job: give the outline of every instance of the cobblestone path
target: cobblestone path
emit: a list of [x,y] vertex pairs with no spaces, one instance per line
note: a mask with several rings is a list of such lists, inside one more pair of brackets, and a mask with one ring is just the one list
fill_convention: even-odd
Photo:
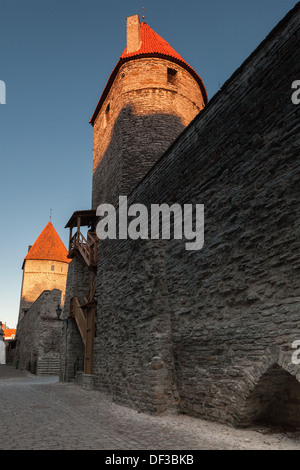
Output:
[[11,366],[0,365],[0,397],[1,409],[0,450],[172,450],[180,450],[267,449],[300,449],[300,441],[297,435],[291,437],[285,434],[262,434],[254,430],[238,430],[222,425],[183,415],[171,415],[160,417],[151,416],[113,403],[109,398],[98,392],[85,390],[71,383],[59,383],[57,377],[39,377],[15,369]]

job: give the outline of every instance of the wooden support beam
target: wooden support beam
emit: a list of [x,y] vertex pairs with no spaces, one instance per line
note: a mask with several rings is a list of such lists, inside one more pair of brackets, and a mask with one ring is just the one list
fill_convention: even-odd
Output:
[[81,306],[77,297],[73,297],[70,302],[70,314],[75,320],[77,325],[85,347],[84,362],[84,374],[93,374],[93,350],[94,346],[95,326],[96,304],[94,301],[86,306]]
[[77,231],[78,235],[80,232],[81,222],[81,218],[79,215],[77,218]]

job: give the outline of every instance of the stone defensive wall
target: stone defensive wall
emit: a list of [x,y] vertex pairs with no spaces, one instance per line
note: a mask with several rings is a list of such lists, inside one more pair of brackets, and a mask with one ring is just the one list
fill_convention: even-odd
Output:
[[43,291],[36,300],[26,312],[19,322],[16,337],[17,341],[14,356],[15,365],[22,370],[26,370],[38,375],[59,375],[60,368],[61,328],[61,324],[57,319],[56,308],[61,302],[62,291],[57,289]]
[[97,334],[94,347],[94,387],[110,394],[119,402],[152,413],[176,411],[236,425],[246,425],[259,418],[270,417],[275,422],[283,417],[289,424],[300,421],[300,366],[292,362],[293,341],[300,340],[300,258],[300,158],[300,105],[292,104],[292,82],[299,79],[300,43],[299,38],[300,10],[298,4],[278,25],[223,86],[204,109],[180,135],[131,193],[127,204],[141,203],[150,208],[151,204],[205,204],[205,237],[203,249],[196,251],[185,250],[185,240],[106,240],[99,243],[97,298]]

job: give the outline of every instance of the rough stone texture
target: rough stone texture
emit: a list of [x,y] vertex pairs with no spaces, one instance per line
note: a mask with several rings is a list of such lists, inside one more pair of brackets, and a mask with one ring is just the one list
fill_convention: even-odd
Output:
[[[152,242],[141,243],[132,241],[124,250],[114,248],[108,252],[107,246],[103,246],[104,251],[99,268],[99,284],[100,288],[98,297],[97,328],[98,333],[95,339],[94,358],[95,387],[103,391],[109,391],[117,401],[153,412],[163,412],[170,409],[176,410],[178,399],[174,369],[172,349],[169,301],[164,272],[165,270],[163,254],[159,246]],[[109,254],[111,262],[107,263],[105,258]]]
[[[111,395],[120,402],[149,412],[162,412],[175,409],[190,414],[233,424],[240,424],[261,415],[262,394],[267,392],[265,374],[273,379],[275,363],[300,380],[300,367],[291,363],[292,341],[299,338],[299,284],[300,264],[299,260],[300,200],[299,150],[300,108],[291,103],[291,83],[299,77],[300,50],[299,37],[299,4],[235,73],[221,90],[172,145],[131,194],[129,204],[196,203],[205,205],[205,243],[202,251],[185,251],[185,241],[132,241],[103,241],[99,243],[97,334],[94,351],[94,387]],[[120,195],[120,182],[116,160],[107,174],[106,165],[110,157],[106,152],[99,167],[108,175],[106,191],[110,188]],[[102,125],[103,117],[100,113],[95,131],[95,165],[100,159],[97,127]],[[156,138],[147,139],[147,132],[140,130],[147,146],[155,145]],[[110,133],[110,153],[120,149]],[[130,93],[130,102],[139,96],[140,90]],[[261,396],[253,409],[255,392]],[[150,90],[146,93],[160,95],[161,91]],[[112,131],[121,133],[122,123]],[[296,388],[292,383],[290,392],[294,397]],[[96,194],[93,200],[98,202],[103,196]],[[167,123],[166,115],[161,114],[162,122]],[[132,153],[132,168],[137,157]],[[137,153],[142,159],[143,153],[137,147]],[[162,131],[162,142],[168,144]],[[297,408],[300,394],[297,390]]]
[[[189,72],[173,62],[159,58],[141,58],[127,62],[122,65],[96,119],[94,126],[94,150],[93,173],[92,207],[96,208],[101,203],[115,203],[120,195],[127,195],[149,170],[161,155],[204,106],[204,101],[199,85]],[[171,68],[177,71],[175,83],[168,82],[167,68]]]
[[60,351],[62,327],[61,322],[57,321],[57,315],[55,310],[61,298],[61,291],[57,289],[53,289],[52,291],[46,290],[39,297],[31,306],[18,324],[16,339],[15,361],[16,360],[19,368],[28,370],[39,375],[46,374],[53,375],[58,375],[60,366]]

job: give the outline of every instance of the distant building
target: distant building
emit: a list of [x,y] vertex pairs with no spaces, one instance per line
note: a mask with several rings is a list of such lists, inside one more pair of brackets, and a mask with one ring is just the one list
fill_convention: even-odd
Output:
[[16,329],[3,328],[4,336],[4,341],[10,341],[15,339],[16,333]]
[[16,329],[14,329],[8,328],[6,324],[5,323],[2,325],[2,329],[4,334],[3,338],[6,349],[6,363],[13,363],[14,357],[14,353],[16,342],[15,338],[16,336]]

